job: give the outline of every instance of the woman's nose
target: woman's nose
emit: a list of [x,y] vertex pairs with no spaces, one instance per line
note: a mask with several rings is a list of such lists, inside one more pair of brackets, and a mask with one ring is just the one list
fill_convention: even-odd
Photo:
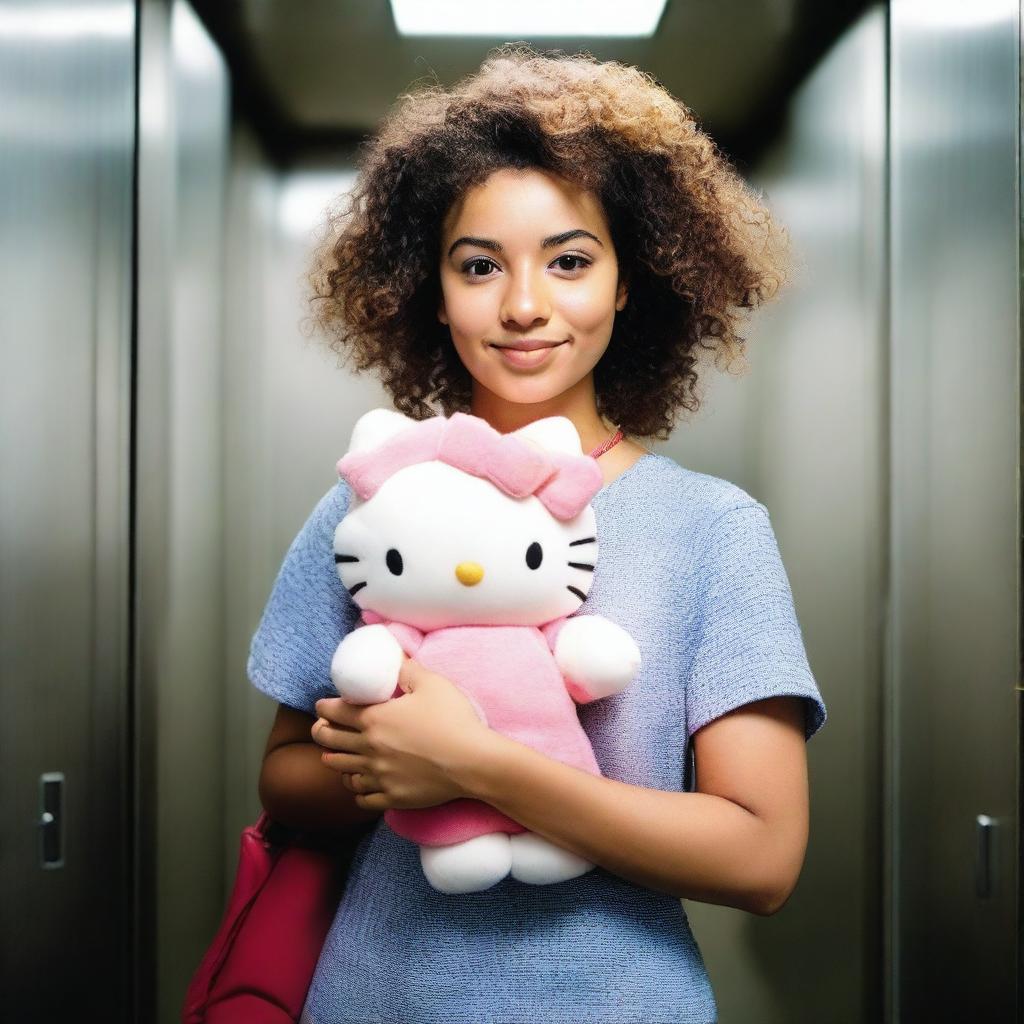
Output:
[[501,312],[502,321],[506,323],[515,323],[523,327],[529,327],[539,320],[544,321],[550,318],[550,297],[542,275],[527,272],[511,277],[504,296]]

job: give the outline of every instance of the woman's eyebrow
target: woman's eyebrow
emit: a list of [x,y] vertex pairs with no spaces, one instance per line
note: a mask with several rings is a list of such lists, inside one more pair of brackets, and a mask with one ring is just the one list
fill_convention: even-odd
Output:
[[[579,237],[589,237],[603,247],[602,241],[589,231],[577,228],[544,238],[541,243],[541,248],[548,248],[563,244],[567,241]],[[503,246],[495,240],[472,236],[462,236],[449,247],[448,254],[449,258],[457,247],[464,244],[487,249],[499,253],[504,251]]]

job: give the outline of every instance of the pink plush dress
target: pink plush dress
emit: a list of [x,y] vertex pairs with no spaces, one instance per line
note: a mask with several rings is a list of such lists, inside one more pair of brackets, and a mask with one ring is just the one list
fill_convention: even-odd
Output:
[[[541,628],[529,626],[461,626],[440,628],[425,634],[412,627],[384,620],[370,613],[363,621],[384,622],[408,654],[427,668],[449,678],[477,705],[489,727],[548,756],[594,775],[600,774],[590,741],[580,724],[573,696],[586,701],[588,695],[565,682],[552,653],[564,617]],[[514,834],[527,831],[522,825],[480,800],[457,799],[438,806],[413,809],[387,809],[383,818],[397,834],[425,846],[448,845],[493,832]],[[395,700],[404,695],[397,689]]]

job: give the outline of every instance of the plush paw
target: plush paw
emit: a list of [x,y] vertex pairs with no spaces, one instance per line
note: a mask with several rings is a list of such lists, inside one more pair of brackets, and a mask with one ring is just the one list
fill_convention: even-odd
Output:
[[640,667],[641,655],[631,636],[619,626],[599,615],[580,615],[568,619],[558,633],[554,651],[555,659],[566,680],[571,694],[579,703],[597,699],[622,691],[635,676]]
[[396,688],[404,654],[397,640],[384,625],[374,624],[355,629],[343,638],[331,661],[331,678],[339,694],[353,703],[364,704],[380,703],[392,697]]
[[532,832],[510,835],[511,847],[511,875],[521,882],[532,884],[551,884],[580,876],[593,868],[594,864]]
[[489,833],[458,843],[445,846],[420,846],[421,865],[427,879],[435,889],[448,894],[457,894],[480,891],[490,888],[508,874],[512,864],[509,837],[506,833]]

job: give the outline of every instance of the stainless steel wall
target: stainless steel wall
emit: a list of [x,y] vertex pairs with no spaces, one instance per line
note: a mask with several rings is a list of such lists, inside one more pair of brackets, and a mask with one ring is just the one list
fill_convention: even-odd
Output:
[[[1020,678],[1019,337],[1019,87],[1020,13],[1017,0],[990,0],[974,5],[932,0],[897,0],[891,6],[891,258],[892,602],[889,718],[891,1012],[893,1021],[1007,1021],[1015,1018],[1015,977],[1018,966],[1018,692]],[[979,815],[994,818],[989,855],[983,855]]]
[[[768,920],[705,904],[686,903],[718,996],[722,1024],[1010,1019],[1014,988],[1016,859],[1016,683],[1018,602],[1017,141],[1017,14],[995,0],[972,14],[952,4],[875,4],[836,43],[793,97],[783,130],[751,177],[791,232],[798,266],[792,287],[749,328],[750,374],[713,381],[704,410],[661,447],[685,466],[736,481],[768,506],[791,584],[811,664],[830,709],[830,723],[810,744],[812,831],[801,885],[783,911]],[[241,696],[244,651],[284,550],[313,503],[333,480],[326,467],[361,411],[387,399],[370,382],[338,373],[300,338],[298,285],[317,212],[293,200],[313,181],[310,167],[283,176],[274,203],[267,333],[244,370],[247,407],[233,399],[228,415],[257,416],[265,446],[232,499],[232,519],[240,518],[252,493],[245,578],[229,654]],[[231,804],[250,809],[258,754],[274,709],[249,689],[249,780]],[[978,813],[996,818],[992,896],[975,896]]]
[[[212,935],[234,874],[239,828],[257,813],[256,776],[274,706],[244,678],[248,643],[288,543],[326,489],[356,417],[388,399],[372,378],[353,378],[301,332],[303,274],[324,202],[345,188],[352,154],[278,173],[243,124],[231,125],[226,65],[184,0],[143,0],[139,6],[137,329],[132,362],[132,212],[136,6],[128,3],[0,3],[0,541],[0,869],[4,915],[0,953],[5,1012],[22,1021],[60,1019],[68,1003],[105,1020],[176,1021],[185,984]],[[718,994],[722,1022],[1012,1020],[1018,951],[1019,411],[1019,9],[1014,1],[895,0],[872,8],[832,49],[797,92],[784,130],[753,177],[791,232],[801,264],[793,289],[750,327],[750,375],[715,382],[703,413],[663,447],[684,465],[738,482],[769,507],[830,724],[810,745],[812,832],[804,876],[790,904],[770,920],[696,903],[686,904]],[[40,867],[39,779],[49,770],[65,774],[63,866]],[[132,956],[142,1001],[132,1007]],[[134,550],[129,550],[131,495],[135,494]]]
[[[0,566],[0,907],[0,985],[3,1019],[35,1023],[66,1019],[70,1005],[76,1017],[121,1021],[131,1020],[132,883],[129,772],[129,485],[135,9],[131,2],[0,3]],[[63,775],[63,801],[52,824],[41,830],[40,780],[45,772]]]
[[225,829],[223,839],[224,878],[230,883],[237,864],[239,833],[259,815],[258,774],[271,721],[265,701],[253,701],[254,690],[246,676],[248,646],[267,595],[266,566],[276,552],[267,550],[268,495],[273,491],[273,466],[267,466],[265,455],[268,424],[264,421],[269,383],[265,378],[265,353],[274,336],[267,328],[267,309],[281,281],[274,221],[279,174],[268,163],[249,126],[235,123],[232,131],[226,213],[224,303],[224,374],[223,403],[226,459],[223,467],[225,532],[223,538],[225,566],[225,719],[232,724],[224,734],[225,774]]
[[136,498],[137,502],[136,593],[139,820],[143,873],[140,900],[145,952],[152,957],[144,966],[143,989],[150,997],[141,1019],[169,1022],[178,1020],[185,986],[212,934],[223,908],[226,882],[223,859],[225,739],[234,724],[225,712],[223,446],[224,223],[229,133],[229,82],[222,57],[185,0],[145,0],[141,5],[139,143],[139,276]]
[[782,911],[767,920],[709,904],[685,903],[719,1000],[721,1024],[848,1024],[881,1020],[881,703],[885,608],[887,458],[886,403],[887,360],[885,239],[886,15],[880,4],[872,8],[838,40],[793,96],[782,131],[750,177],[790,233],[796,264],[792,286],[755,317],[747,331],[750,372],[736,378],[713,374],[706,406],[692,423],[680,424],[665,450],[685,466],[731,479],[766,504],[789,578],[810,664],[829,710],[829,722],[808,745],[812,828],[800,885]]
[[233,871],[239,829],[259,811],[257,783],[261,759],[276,705],[252,686],[245,675],[248,647],[286,550],[319,498],[338,480],[334,464],[345,451],[354,422],[365,411],[391,402],[373,376],[356,376],[337,366],[337,358],[302,328],[307,312],[304,276],[326,205],[350,186],[353,154],[341,151],[329,159],[299,162],[283,174],[269,167],[250,133],[241,126],[235,133],[232,162],[230,245],[227,302],[233,311],[225,330],[229,369],[225,383],[225,413],[229,452],[235,453],[225,466],[227,493],[227,679],[230,714],[246,726],[228,736],[229,762],[226,858]]

